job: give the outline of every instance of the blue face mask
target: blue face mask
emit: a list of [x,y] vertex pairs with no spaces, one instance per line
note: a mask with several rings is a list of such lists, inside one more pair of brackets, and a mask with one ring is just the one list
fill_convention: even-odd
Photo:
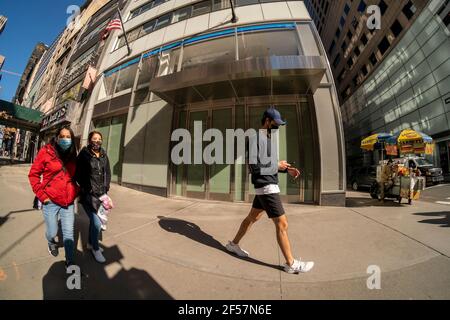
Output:
[[72,140],[69,138],[60,138],[58,141],[58,146],[62,149],[60,150],[66,151],[70,148],[72,144]]

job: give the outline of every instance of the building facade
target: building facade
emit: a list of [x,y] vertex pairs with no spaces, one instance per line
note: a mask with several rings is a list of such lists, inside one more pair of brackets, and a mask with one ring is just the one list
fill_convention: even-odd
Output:
[[346,179],[343,129],[337,93],[324,47],[303,1],[235,0],[237,23],[231,23],[230,1],[220,0],[198,1],[180,0],[128,1],[122,12],[131,50],[129,54],[121,31],[115,31],[107,40],[99,69],[100,77],[93,89],[85,109],[85,126],[82,139],[85,143],[88,132],[95,128],[103,133],[105,147],[110,157],[113,179],[123,185],[163,196],[200,198],[209,200],[250,201],[254,192],[246,165],[205,165],[174,165],[170,156],[172,147],[171,134],[176,127],[194,131],[194,122],[202,122],[202,132],[211,127],[221,130],[259,128],[262,113],[271,104],[275,105],[287,120],[289,125],[280,129],[280,156],[302,169],[301,181],[293,181],[286,175],[279,176],[283,201],[311,203],[326,205],[345,205],[345,189]]
[[13,98],[13,102],[20,105],[24,102],[24,96],[28,93],[30,85],[34,80],[34,78],[39,66],[39,62],[40,62],[43,55],[48,49],[46,45],[42,43],[38,43],[32,53],[26,66],[21,78],[15,95]]
[[384,58],[377,68],[365,81],[342,105],[342,111],[345,128],[349,165],[353,166],[359,163],[369,164],[372,159],[363,155],[359,148],[360,138],[376,132],[388,132],[396,133],[403,129],[408,128],[421,131],[432,136],[436,142],[435,152],[433,159],[436,165],[442,167],[444,174],[450,175],[449,157],[450,137],[450,63],[449,55],[450,49],[449,13],[450,9],[449,1],[442,0],[431,0],[396,45]]
[[0,15],[0,36],[3,31],[6,25],[8,19],[7,18],[7,17]]

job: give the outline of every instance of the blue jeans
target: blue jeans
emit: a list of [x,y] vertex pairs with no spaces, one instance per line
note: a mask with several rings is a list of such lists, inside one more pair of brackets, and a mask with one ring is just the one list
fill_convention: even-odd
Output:
[[46,225],[46,237],[49,244],[53,242],[57,234],[58,230],[58,214],[60,216],[63,238],[63,241],[65,250],[66,260],[69,263],[74,263],[74,205],[73,204],[65,208],[58,205],[52,202],[43,205],[43,213]]
[[88,216],[90,221],[89,228],[89,237],[88,241],[94,250],[99,250],[99,237],[101,229],[101,222],[94,209],[89,205],[83,205],[84,210]]

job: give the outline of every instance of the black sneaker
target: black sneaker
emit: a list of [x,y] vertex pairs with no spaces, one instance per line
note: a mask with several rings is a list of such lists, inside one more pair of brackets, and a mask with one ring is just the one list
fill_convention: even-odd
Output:
[[57,244],[52,242],[48,244],[48,250],[51,255],[55,257],[57,257],[59,253]]

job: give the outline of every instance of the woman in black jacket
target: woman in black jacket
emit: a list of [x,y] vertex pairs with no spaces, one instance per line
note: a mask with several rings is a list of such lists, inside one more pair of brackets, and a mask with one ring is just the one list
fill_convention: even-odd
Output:
[[102,134],[97,131],[92,131],[88,137],[88,146],[83,148],[80,152],[77,159],[77,168],[76,179],[81,188],[80,195],[80,201],[90,220],[88,249],[92,250],[93,255],[97,262],[102,263],[106,261],[102,254],[102,250],[99,246],[99,237],[101,229],[101,223],[100,218],[96,215],[101,204],[100,197],[108,192],[110,187],[111,174],[109,160],[105,150],[101,147],[102,143]]

